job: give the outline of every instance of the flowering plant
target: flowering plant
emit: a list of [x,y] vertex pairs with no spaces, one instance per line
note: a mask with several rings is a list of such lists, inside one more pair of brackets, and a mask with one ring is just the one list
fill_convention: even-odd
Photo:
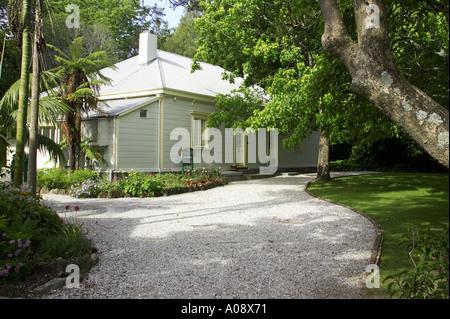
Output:
[[86,180],[81,183],[72,185],[69,192],[70,196],[78,198],[86,198],[95,197],[99,194],[102,189],[100,185],[96,181],[88,179],[89,180]]
[[26,258],[30,251],[30,247],[31,241],[28,237],[24,242],[20,237],[16,240],[8,238],[6,233],[3,233],[0,239],[0,280],[7,278],[11,279],[15,277],[19,277],[19,273],[26,263]]

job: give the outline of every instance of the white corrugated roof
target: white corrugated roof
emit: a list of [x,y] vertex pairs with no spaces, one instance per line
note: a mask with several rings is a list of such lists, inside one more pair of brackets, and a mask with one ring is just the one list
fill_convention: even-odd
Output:
[[139,106],[157,99],[154,95],[150,97],[145,97],[125,99],[121,99],[104,101],[100,101],[98,107],[104,112],[97,112],[93,111],[88,114],[84,117],[85,119],[92,118],[90,119],[99,118],[110,116],[116,116],[124,112],[132,109]]
[[142,96],[143,92],[168,89],[201,95],[208,97],[214,97],[218,94],[228,94],[242,83],[242,79],[237,78],[236,83],[232,84],[228,81],[222,79],[223,68],[206,63],[200,63],[202,69],[191,73],[192,59],[175,54],[160,50],[157,50],[157,58],[146,65],[140,65],[138,62],[138,56],[133,57],[116,64],[116,70],[109,68],[102,70],[102,74],[111,79],[111,86],[106,85],[102,86],[100,90],[101,98],[109,98],[123,94],[129,94],[138,93]]
[[105,111],[101,113],[92,112],[85,118],[95,118],[109,116],[116,116],[124,112],[154,99],[157,93],[182,93],[195,96],[202,96],[208,98],[213,98],[218,94],[228,94],[239,87],[243,80],[237,77],[234,84],[221,78],[224,72],[223,68],[206,63],[200,63],[201,69],[191,73],[192,59],[157,49],[157,58],[147,64],[139,64],[138,56],[133,57],[116,64],[115,69],[111,68],[104,69],[100,72],[111,80],[110,85],[101,85],[100,90],[100,108]]

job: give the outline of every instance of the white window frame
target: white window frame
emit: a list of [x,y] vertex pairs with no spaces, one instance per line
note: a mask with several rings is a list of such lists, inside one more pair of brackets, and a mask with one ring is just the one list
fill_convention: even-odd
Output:
[[208,147],[209,139],[204,141],[203,135],[209,136],[208,133],[208,119],[209,113],[195,111],[191,111],[192,124],[191,127],[191,144],[193,149],[202,149]]

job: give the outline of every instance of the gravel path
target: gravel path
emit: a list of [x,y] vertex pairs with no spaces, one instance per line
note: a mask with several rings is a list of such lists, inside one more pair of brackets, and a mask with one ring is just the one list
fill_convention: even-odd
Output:
[[[291,298],[366,298],[363,275],[371,256],[371,251],[376,238],[376,230],[368,219],[350,210],[312,197],[303,190],[304,185],[315,176],[310,174],[236,182],[209,190],[158,198],[130,199],[92,199],[78,200],[67,196],[55,195],[44,195],[45,203],[57,211],[65,218],[73,218],[82,223],[99,251],[100,262],[91,269],[88,278],[81,282],[80,288],[65,288],[43,298],[170,298],[203,299],[222,298],[257,299],[270,298],[284,299]],[[80,211],[65,213],[65,205],[80,206]]]

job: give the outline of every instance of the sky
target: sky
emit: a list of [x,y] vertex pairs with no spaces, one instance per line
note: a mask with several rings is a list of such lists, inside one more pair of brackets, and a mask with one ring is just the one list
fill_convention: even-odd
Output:
[[170,8],[170,4],[168,0],[145,0],[145,4],[148,5],[152,5],[157,4],[158,7],[165,8],[164,12],[166,16],[165,15],[166,22],[167,20],[169,24],[169,28],[174,28],[178,25],[179,21],[183,14],[184,7],[178,7],[174,10],[173,8]]

